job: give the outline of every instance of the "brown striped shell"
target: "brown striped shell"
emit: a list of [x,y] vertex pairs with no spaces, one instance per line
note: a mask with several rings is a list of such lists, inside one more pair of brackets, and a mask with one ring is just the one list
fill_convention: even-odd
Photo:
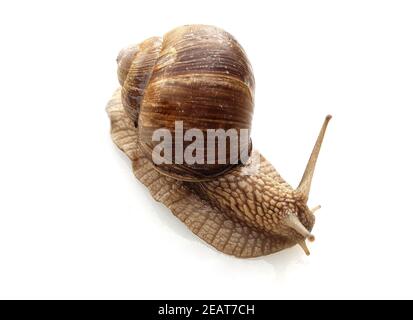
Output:
[[[118,57],[118,76],[122,89],[122,102],[129,117],[139,129],[139,144],[144,154],[150,159],[154,148],[160,142],[153,142],[152,137],[155,130],[166,127],[172,134],[174,149],[180,142],[174,137],[176,121],[183,121],[183,136],[188,129],[195,128],[199,129],[204,133],[205,156],[209,148],[218,148],[207,144],[207,129],[236,129],[239,136],[240,129],[251,129],[254,103],[254,79],[251,67],[244,51],[236,40],[228,33],[216,27],[200,25],[180,26],[161,37],[150,38],[137,45],[122,50]],[[234,168],[239,164],[231,158],[231,146],[227,138],[226,159],[225,164],[208,164],[205,157],[205,164],[166,164],[156,165],[156,169],[164,174],[181,180],[192,181],[208,180]],[[193,141],[184,141],[181,147],[185,149]],[[216,158],[219,153],[215,151]]]

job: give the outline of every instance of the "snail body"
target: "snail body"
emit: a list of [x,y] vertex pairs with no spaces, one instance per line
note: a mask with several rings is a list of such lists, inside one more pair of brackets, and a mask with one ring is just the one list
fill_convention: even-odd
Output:
[[[240,257],[253,257],[270,254],[298,244],[309,254],[305,239],[315,240],[311,233],[315,220],[314,211],[306,207],[316,161],[330,116],[326,118],[299,186],[295,189],[285,182],[267,160],[254,150],[249,136],[252,120],[255,82],[250,64],[244,51],[235,39],[225,31],[211,26],[192,25],[177,28],[160,37],[154,37],[122,50],[118,57],[118,78],[122,88],[116,91],[107,108],[111,121],[113,141],[132,159],[134,173],[141,182],[146,185],[155,199],[163,203],[198,236],[222,252]],[[152,138],[157,129],[164,128],[175,133],[172,140],[173,150],[178,146],[186,147],[192,142],[176,139],[176,121],[183,121],[183,135],[191,128],[197,128],[202,134],[211,129],[235,130],[239,136],[242,129],[249,129],[245,148],[237,153],[230,152],[232,147],[227,144],[226,163],[189,163],[157,164],[153,157],[156,146]],[[238,158],[241,153],[248,154],[248,162],[232,161],[235,153]],[[211,148],[217,155],[216,145],[208,145],[206,140],[202,142],[207,155]],[[259,166],[252,175],[245,172],[257,164],[253,159],[259,159]],[[176,158],[176,151],[172,156]]]

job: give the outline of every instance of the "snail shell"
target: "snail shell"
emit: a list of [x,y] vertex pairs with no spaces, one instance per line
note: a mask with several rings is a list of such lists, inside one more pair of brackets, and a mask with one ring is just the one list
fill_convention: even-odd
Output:
[[[118,76],[122,89],[122,102],[129,117],[139,127],[139,144],[146,156],[150,158],[158,142],[152,140],[155,129],[164,128],[172,132],[172,158],[177,159],[176,149],[184,150],[193,141],[183,141],[175,139],[176,121],[182,121],[183,127],[182,136],[189,129],[195,128],[201,130],[204,138],[204,163],[179,163],[170,159],[173,165],[157,165],[156,168],[163,173],[181,180],[197,181],[211,179],[237,166],[240,155],[244,150],[232,152],[232,148],[238,149],[238,145],[227,143],[225,164],[218,163],[217,144],[207,145],[207,129],[236,130],[240,141],[240,129],[248,129],[248,140],[253,115],[254,79],[251,67],[244,51],[239,44],[229,33],[213,26],[192,25],[177,28],[165,34],[163,38],[155,37],[146,40],[140,44],[122,50],[118,57]],[[215,156],[214,164],[208,163],[206,155],[213,147]],[[251,150],[251,143],[247,149]]]

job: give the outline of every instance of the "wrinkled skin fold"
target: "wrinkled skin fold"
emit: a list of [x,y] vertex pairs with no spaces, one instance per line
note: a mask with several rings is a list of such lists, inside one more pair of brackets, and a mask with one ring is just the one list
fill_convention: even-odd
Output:
[[[138,132],[131,120],[127,116],[122,105],[119,88],[114,94],[108,104],[106,109],[111,121],[111,135],[114,142],[129,158],[132,162],[133,171],[137,179],[146,186],[154,199],[162,203],[194,233],[200,238],[221,252],[238,257],[247,258],[257,257],[271,254],[298,244],[297,239],[287,237],[274,234],[253,226],[248,222],[238,218],[232,213],[215,204],[199,194],[199,187],[191,182],[179,181],[161,174],[153,167],[151,163],[138,148]],[[279,183],[287,185],[268,161],[260,155],[260,175],[264,175],[272,178]],[[315,219],[310,219],[306,225],[310,231]]]

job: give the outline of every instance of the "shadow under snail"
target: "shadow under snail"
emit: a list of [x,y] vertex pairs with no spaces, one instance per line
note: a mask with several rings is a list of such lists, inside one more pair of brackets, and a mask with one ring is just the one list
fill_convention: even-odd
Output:
[[[190,128],[198,128],[202,133],[210,129],[250,129],[252,120],[254,92],[254,79],[251,67],[244,51],[236,40],[228,33],[216,27],[201,25],[189,25],[176,28],[161,37],[154,37],[122,50],[117,58],[120,87],[108,103],[107,109],[111,122],[111,134],[115,143],[132,161],[134,174],[149,190],[154,199],[162,203],[195,234],[218,250],[230,255],[246,258],[271,254],[298,244],[309,255],[306,240],[314,241],[314,237],[311,233],[315,220],[314,212],[320,207],[308,208],[307,203],[313,174],[320,149],[330,116],[326,117],[300,183],[295,190],[285,182],[271,164],[253,148],[249,139],[248,151],[249,159],[247,163],[204,164],[194,163],[154,164],[152,154],[156,144],[152,139],[154,131],[163,127],[174,133],[176,121],[182,121],[184,131]],[[259,158],[259,166],[254,174],[248,174],[248,169],[254,165],[253,157]],[[173,140],[174,145],[180,142]],[[227,160],[231,157],[226,153]]]

